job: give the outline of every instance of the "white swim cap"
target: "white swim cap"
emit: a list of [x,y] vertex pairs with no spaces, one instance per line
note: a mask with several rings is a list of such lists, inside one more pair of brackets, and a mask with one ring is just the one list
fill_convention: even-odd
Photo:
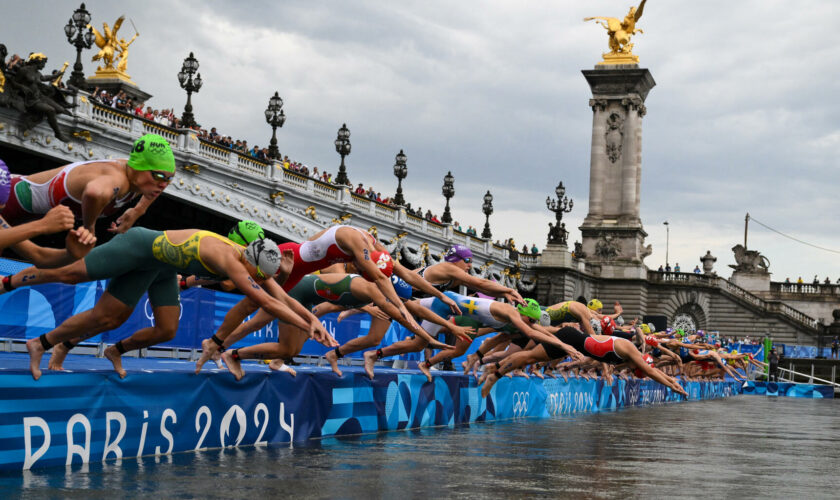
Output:
[[244,252],[245,258],[249,263],[257,268],[258,274],[262,274],[261,278],[266,278],[274,276],[277,272],[280,266],[281,260],[281,254],[277,244],[273,240],[264,238],[262,239],[257,239],[249,243]]

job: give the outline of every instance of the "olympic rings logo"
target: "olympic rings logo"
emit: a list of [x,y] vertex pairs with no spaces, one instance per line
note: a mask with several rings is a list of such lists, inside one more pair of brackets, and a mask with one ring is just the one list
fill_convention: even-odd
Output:
[[562,411],[562,403],[558,393],[557,392],[549,393],[546,399],[546,407],[549,415],[554,416],[559,415]]
[[513,405],[513,416],[517,417],[526,416],[528,409],[528,405],[530,398],[530,392],[514,392],[512,397]]

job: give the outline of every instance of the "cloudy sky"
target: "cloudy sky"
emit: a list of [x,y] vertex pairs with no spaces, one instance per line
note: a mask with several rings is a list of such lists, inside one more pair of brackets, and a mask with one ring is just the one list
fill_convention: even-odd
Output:
[[[410,169],[403,188],[408,201],[441,214],[444,201],[439,188],[448,169],[455,175],[454,218],[482,229],[481,197],[488,188],[494,195],[495,213],[490,217],[494,238],[514,237],[517,244],[544,246],[551,215],[544,202],[561,179],[576,207],[566,218],[568,228],[577,228],[587,213],[591,124],[590,91],[580,71],[595,66],[608,41],[602,27],[581,21],[586,16],[624,17],[630,0],[546,1],[298,1],[110,2],[86,1],[97,28],[125,13],[141,33],[130,52],[128,71],[141,88],[154,95],[152,107],[182,110],[186,98],[175,77],[185,56],[194,51],[205,85],[192,101],[199,122],[262,147],[271,135],[262,113],[275,90],[285,99],[286,124],[278,133],[282,153],[335,173],[339,161],[332,142],[343,121],[350,127],[353,151],[347,160],[351,180],[392,195],[397,186],[391,170],[396,152],[404,148]],[[653,269],[664,263],[666,250],[665,219],[670,222],[670,261],[690,271],[708,249],[719,258],[715,269],[726,277],[734,260],[730,248],[743,240],[745,214],[806,242],[840,252],[837,167],[840,65],[835,34],[840,1],[712,0],[696,1],[650,0],[638,25],[645,33],[634,37],[635,51],[658,83],[647,98],[644,122],[641,216],[655,252],[645,262]],[[12,53],[45,52],[53,68],[76,56],[61,30],[77,4],[61,1],[4,1],[0,40]],[[751,223],[748,246],[769,257],[775,280],[840,276],[840,255],[800,244]],[[85,53],[85,73],[93,73],[90,50]],[[130,21],[119,32],[126,38],[134,34]],[[580,231],[573,229],[569,241],[580,240]]]

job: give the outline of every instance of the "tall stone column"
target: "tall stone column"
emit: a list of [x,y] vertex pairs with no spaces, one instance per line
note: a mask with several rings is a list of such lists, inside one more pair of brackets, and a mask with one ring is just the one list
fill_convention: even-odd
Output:
[[589,103],[593,110],[592,142],[590,166],[590,188],[589,211],[581,227],[584,250],[590,270],[605,277],[624,278],[646,278],[646,272],[643,259],[651,253],[651,248],[643,246],[646,235],[640,217],[642,119],[646,112],[644,100],[655,83],[648,69],[641,69],[635,64],[599,64],[595,69],[582,71],[593,93]]

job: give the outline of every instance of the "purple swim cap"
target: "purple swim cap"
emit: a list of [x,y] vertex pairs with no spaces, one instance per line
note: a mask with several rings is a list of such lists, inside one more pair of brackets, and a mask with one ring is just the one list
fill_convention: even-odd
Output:
[[6,164],[0,159],[0,205],[5,205],[8,199],[10,192],[11,180],[11,176],[8,168]]
[[473,255],[471,251],[468,247],[462,245],[456,244],[451,247],[445,254],[444,259],[447,262],[456,262],[460,260],[472,259]]

